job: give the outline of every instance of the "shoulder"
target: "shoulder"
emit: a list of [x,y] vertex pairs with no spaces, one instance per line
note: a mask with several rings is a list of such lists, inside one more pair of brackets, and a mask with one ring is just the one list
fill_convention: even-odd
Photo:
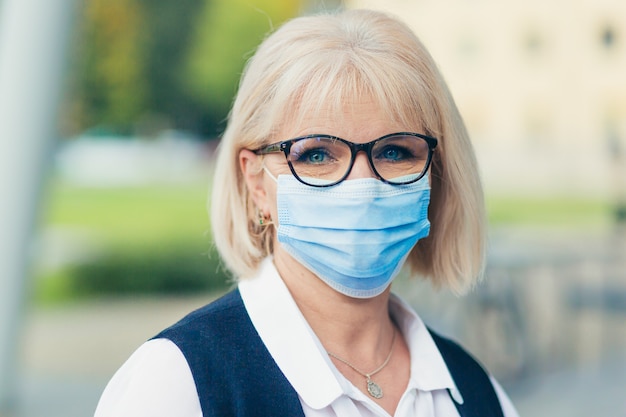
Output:
[[175,344],[165,339],[153,339],[140,346],[113,376],[102,394],[95,413],[95,417],[124,416],[142,417],[152,416],[156,417],[176,415],[183,417],[196,417],[201,415],[200,406],[193,378],[185,357]]
[[156,335],[153,339],[164,338],[170,340],[180,349],[194,371],[195,362],[200,361],[204,367],[207,355],[213,355],[213,357],[222,357],[232,352],[234,347],[254,337],[255,332],[238,290],[233,290],[217,300],[189,314],[178,322]]
[[235,290],[215,301],[189,314],[182,319],[139,347],[114,375],[102,395],[95,416],[99,417],[120,416],[168,416],[175,415],[183,417],[202,416],[202,407],[197,391],[210,383],[209,376],[218,380],[225,380],[224,374],[228,373],[226,365],[238,349],[232,348],[250,339],[250,331],[251,325],[239,293]]
[[492,384],[495,390],[502,408],[503,413],[505,417],[520,417],[515,407],[509,397],[505,391],[495,378],[492,375],[491,380]]
[[197,338],[198,333],[206,335],[206,332],[213,331],[219,332],[221,328],[225,327],[232,324],[233,320],[240,320],[246,316],[245,308],[238,290],[234,290],[213,302],[192,312],[176,323],[158,334],[155,338],[166,338],[174,341],[178,338],[193,333]]
[[465,401],[464,405],[457,405],[462,408],[468,407],[472,410],[480,404],[482,410],[480,415],[496,415],[506,417],[519,417],[509,398],[496,379],[487,372],[482,364],[459,344],[451,339],[444,337],[429,329],[431,335],[441,353],[452,376]]
[[197,416],[202,415],[194,374],[196,363],[202,349],[219,345],[226,339],[218,333],[226,334],[233,317],[242,317],[242,305],[238,292],[234,291],[213,302],[189,314],[179,321],[139,347],[113,376],[102,395],[96,411],[95,417],[124,416]]

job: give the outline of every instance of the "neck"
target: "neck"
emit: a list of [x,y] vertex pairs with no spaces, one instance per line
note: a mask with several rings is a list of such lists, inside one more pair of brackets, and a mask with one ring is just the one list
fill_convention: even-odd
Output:
[[359,299],[346,296],[334,290],[285,252],[277,244],[275,248],[274,261],[278,271],[303,315],[327,351],[343,357],[349,357],[359,363],[368,364],[380,364],[387,354],[394,331],[388,310],[389,288],[378,296],[366,299]]

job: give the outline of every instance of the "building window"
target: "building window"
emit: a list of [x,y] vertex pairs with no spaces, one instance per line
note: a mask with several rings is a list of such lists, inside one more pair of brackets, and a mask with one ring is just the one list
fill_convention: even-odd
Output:
[[524,44],[525,48],[530,55],[535,55],[540,54],[544,46],[544,41],[540,34],[536,31],[530,31],[526,36],[524,41],[525,45]]
[[601,44],[605,49],[610,50],[616,45],[617,41],[617,34],[615,29],[610,25],[606,25],[601,31],[600,40]]

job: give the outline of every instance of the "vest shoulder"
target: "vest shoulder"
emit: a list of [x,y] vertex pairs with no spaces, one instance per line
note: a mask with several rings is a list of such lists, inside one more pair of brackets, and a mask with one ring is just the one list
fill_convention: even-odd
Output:
[[454,381],[464,400],[463,404],[459,404],[452,398],[455,405],[461,416],[503,417],[502,408],[488,373],[480,362],[459,344],[448,338],[444,337],[429,329],[430,333],[442,356]]
[[153,338],[166,338],[176,342],[181,339],[194,338],[198,338],[205,339],[210,336],[215,336],[215,333],[226,333],[237,322],[248,315],[238,290],[234,290],[210,303],[188,314],[176,323],[162,331]]

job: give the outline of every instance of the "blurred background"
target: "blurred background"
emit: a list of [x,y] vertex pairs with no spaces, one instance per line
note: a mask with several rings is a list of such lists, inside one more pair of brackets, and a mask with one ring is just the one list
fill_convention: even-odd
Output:
[[214,154],[244,63],[267,32],[293,16],[341,7],[382,9],[402,17],[426,44],[447,80],[474,141],[482,171],[489,211],[490,247],[485,281],[465,298],[431,290],[430,285],[402,277],[393,285],[433,327],[463,342],[503,384],[523,416],[626,416],[626,85],[626,3],[620,0],[507,0],[343,0],[47,0],[0,0],[0,416],[91,416],[106,382],[138,345],[191,310],[215,298],[232,286],[212,246],[207,207]]

